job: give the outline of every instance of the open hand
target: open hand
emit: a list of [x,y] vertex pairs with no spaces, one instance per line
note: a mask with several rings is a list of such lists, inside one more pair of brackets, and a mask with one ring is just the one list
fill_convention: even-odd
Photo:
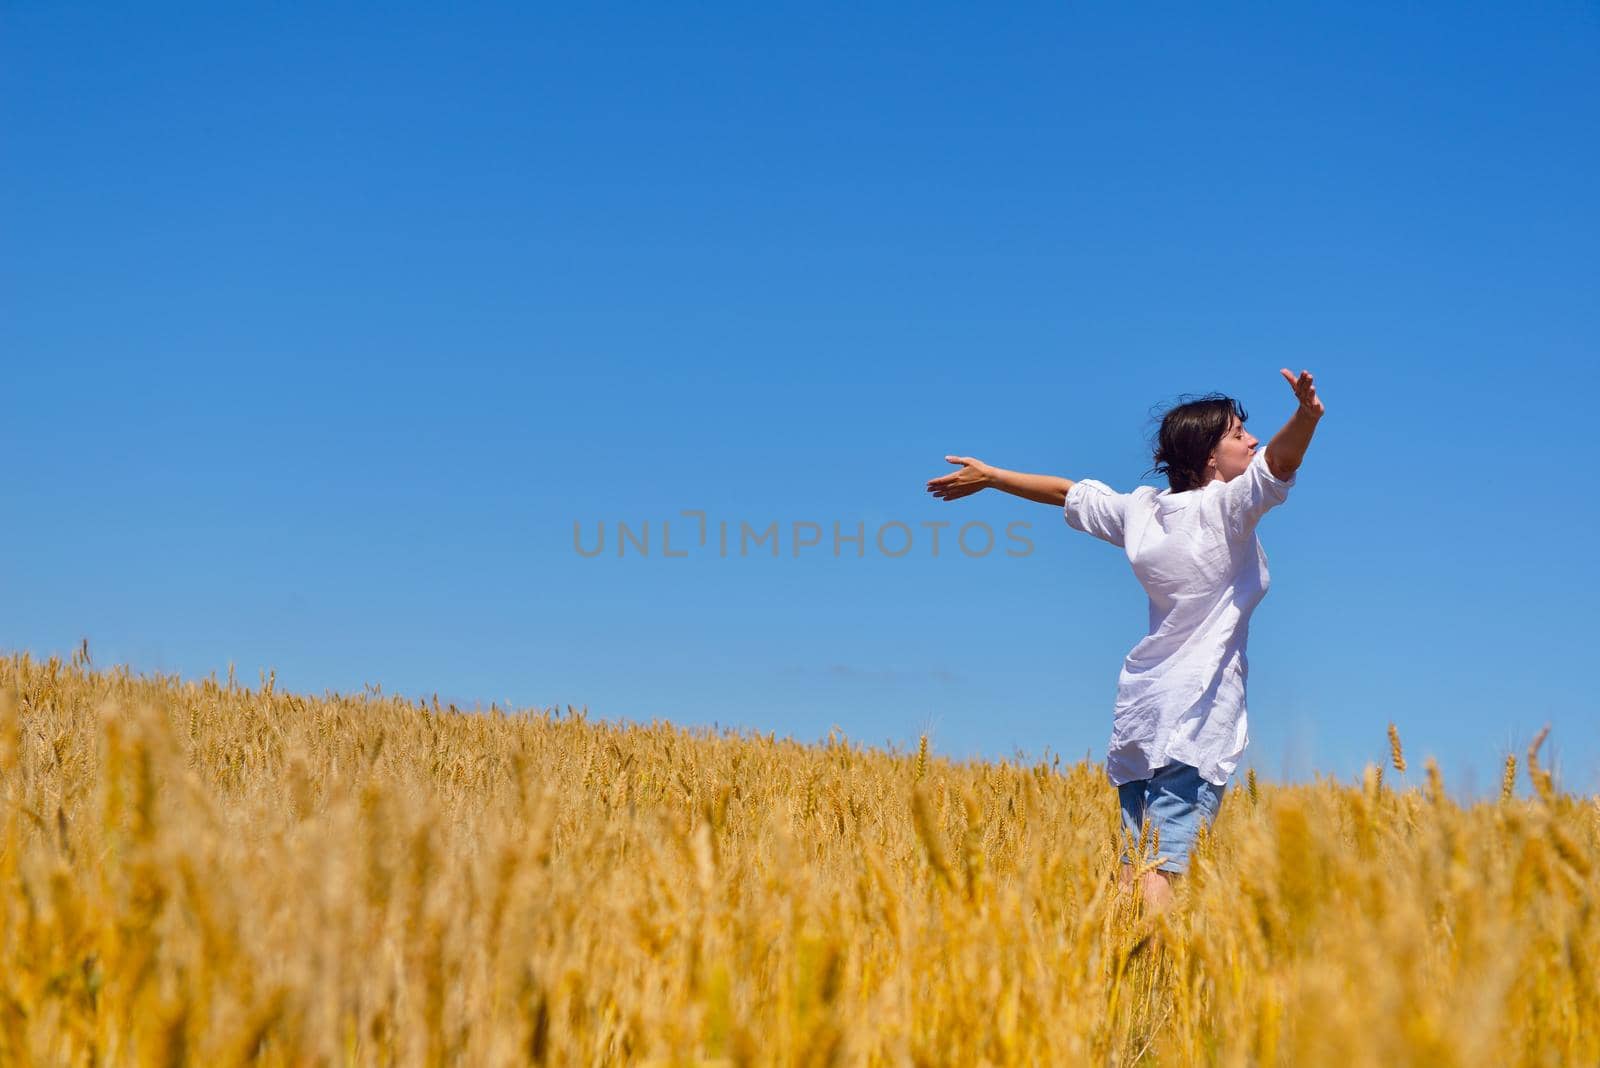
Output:
[[990,485],[990,468],[975,458],[949,455],[944,458],[949,462],[963,465],[962,469],[928,481],[927,490],[936,497],[945,500],[955,500],[979,491]]
[[1299,401],[1300,408],[1317,419],[1324,415],[1324,407],[1321,400],[1317,397],[1312,374],[1303,369],[1298,379],[1286,368],[1279,371],[1290,384]]

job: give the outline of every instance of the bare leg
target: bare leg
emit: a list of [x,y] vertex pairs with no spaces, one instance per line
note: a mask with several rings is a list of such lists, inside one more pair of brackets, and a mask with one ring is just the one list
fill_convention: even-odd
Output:
[[[1155,870],[1144,872],[1140,882],[1144,899],[1154,911],[1163,911],[1172,905],[1174,900],[1173,883],[1180,878],[1179,874]],[[1120,867],[1118,882],[1123,889],[1130,889],[1133,883],[1133,867],[1124,861]]]

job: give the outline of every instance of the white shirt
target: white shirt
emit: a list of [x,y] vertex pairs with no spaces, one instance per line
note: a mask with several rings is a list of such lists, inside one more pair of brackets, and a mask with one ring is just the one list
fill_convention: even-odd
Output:
[[1285,500],[1296,479],[1280,480],[1266,467],[1264,446],[1257,450],[1243,473],[1228,481],[1214,480],[1202,488],[1179,493],[1142,486],[1124,495],[1095,480],[1077,480],[1067,494],[1064,511],[1067,524],[1125,549],[1134,571],[1149,597],[1149,633],[1127,655],[1119,679],[1113,730],[1107,753],[1107,771],[1113,785],[1149,778],[1153,771],[1175,761],[1195,766],[1203,778],[1217,786],[1225,785],[1247,745],[1246,682],[1248,669],[1246,646],[1250,616],[1271,585],[1267,559],[1254,530],[1262,514]]

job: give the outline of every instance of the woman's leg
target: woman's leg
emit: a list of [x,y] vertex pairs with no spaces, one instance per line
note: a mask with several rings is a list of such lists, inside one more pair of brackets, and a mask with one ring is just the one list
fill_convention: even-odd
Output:
[[1150,779],[1132,781],[1117,786],[1121,815],[1121,825],[1120,836],[1125,846],[1121,854],[1121,862],[1117,885],[1124,890],[1131,889],[1133,884],[1132,852],[1139,842],[1145,817],[1145,795]]
[[[1174,900],[1174,885],[1182,876],[1178,873],[1155,870],[1151,870],[1144,873],[1140,881],[1140,887],[1144,900],[1153,910],[1160,911],[1170,907]],[[1119,887],[1125,891],[1130,890],[1134,883],[1132,864],[1123,861],[1120,866],[1118,879]]]
[[[1135,848],[1146,831],[1145,824],[1148,813],[1147,802],[1151,780],[1147,779],[1119,785],[1119,801],[1122,812],[1122,832]],[[1159,911],[1169,906],[1173,899],[1171,884],[1174,873],[1149,870],[1138,880],[1142,895],[1148,906]],[[1134,888],[1134,870],[1129,853],[1124,853],[1119,867],[1118,886],[1125,892]]]
[[[1135,790],[1132,783],[1122,787],[1124,826],[1137,827],[1147,818],[1161,830],[1158,852],[1170,857],[1169,864],[1177,871],[1155,870],[1146,872],[1140,881],[1145,900],[1158,911],[1169,907],[1175,899],[1174,888],[1180,884],[1199,826],[1210,824],[1217,815],[1226,786],[1215,786],[1200,777],[1195,767],[1175,762],[1155,771],[1151,779],[1142,781]],[[1126,889],[1133,885],[1133,869],[1125,854],[1118,884]]]

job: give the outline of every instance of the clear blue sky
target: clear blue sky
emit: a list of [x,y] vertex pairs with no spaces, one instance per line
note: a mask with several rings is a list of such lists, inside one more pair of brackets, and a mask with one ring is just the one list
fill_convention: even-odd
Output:
[[[1265,441],[1293,408],[1280,367],[1313,369],[1328,411],[1290,501],[1262,524],[1274,582],[1252,625],[1248,764],[1270,778],[1349,777],[1386,754],[1385,723],[1399,723],[1416,778],[1432,752],[1455,789],[1493,789],[1501,759],[1548,721],[1565,786],[1600,786],[1594,407],[1600,334],[1600,11],[1576,2],[1527,5],[764,6],[319,5],[7,4],[0,13],[0,344],[7,388],[0,646],[47,656],[89,637],[97,662],[196,676],[277,669],[280,687],[433,694],[463,704],[588,705],[594,717],[732,725],[814,740],[836,725],[862,743],[910,745],[925,727],[945,755],[1104,757],[1120,659],[1144,631],[1147,602],[1119,551],[1066,527],[1058,510],[994,494],[940,503],[923,490],[949,453],[1128,488],[1147,481],[1149,411],[1187,391],[1237,394]],[[688,543],[682,509],[784,530],[781,557],[660,556],[660,523]],[[1029,522],[1029,556],[930,554],[921,522]],[[651,524],[651,556],[579,556],[572,530]],[[912,552],[881,556],[870,535],[888,521],[914,528]],[[865,557],[831,555],[831,523],[868,528]],[[787,524],[822,523],[824,547],[791,555]]]

